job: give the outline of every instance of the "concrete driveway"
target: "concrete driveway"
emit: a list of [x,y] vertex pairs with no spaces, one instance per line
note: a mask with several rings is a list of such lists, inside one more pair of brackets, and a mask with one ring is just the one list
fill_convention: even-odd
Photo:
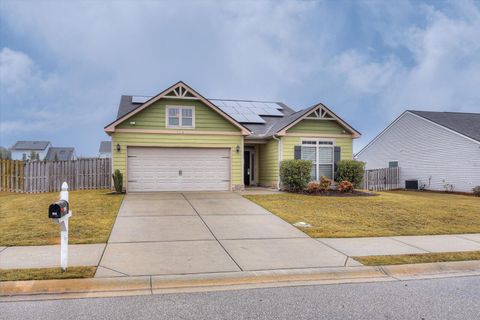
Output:
[[288,269],[345,266],[347,256],[313,239],[268,211],[233,192],[163,192],[155,193],[129,194],[125,196],[109,240],[97,271],[96,277],[146,275],[169,275]]

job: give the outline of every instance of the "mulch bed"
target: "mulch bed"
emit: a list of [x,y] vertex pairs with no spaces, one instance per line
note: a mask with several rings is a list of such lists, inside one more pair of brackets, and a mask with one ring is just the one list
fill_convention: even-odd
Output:
[[299,192],[297,193],[312,196],[323,196],[342,197],[358,197],[373,196],[377,196],[378,194],[361,191],[356,190],[352,192],[341,192],[337,190],[328,190],[330,191],[318,192],[310,193],[305,191]]

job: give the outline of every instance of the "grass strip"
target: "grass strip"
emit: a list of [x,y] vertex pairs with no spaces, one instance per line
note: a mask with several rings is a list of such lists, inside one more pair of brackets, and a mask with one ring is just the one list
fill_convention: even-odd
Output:
[[376,256],[367,256],[351,257],[354,259],[365,265],[369,266],[390,265],[425,263],[457,261],[480,260],[480,251],[468,251],[466,252],[458,252],[436,253],[414,254],[398,255]]
[[87,267],[83,266],[81,267],[69,267],[66,272],[62,272],[60,268],[42,268],[20,269],[0,269],[0,281],[12,281],[35,280],[63,279],[86,278],[92,278],[96,271],[96,266],[91,266]]

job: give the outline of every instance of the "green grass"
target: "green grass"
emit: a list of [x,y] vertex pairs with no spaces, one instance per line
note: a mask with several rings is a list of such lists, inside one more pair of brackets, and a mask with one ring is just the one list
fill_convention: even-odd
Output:
[[472,196],[425,192],[391,191],[392,192],[378,192],[379,196],[363,197],[335,197],[300,195],[291,193],[268,195],[250,195],[244,196],[290,223],[302,221],[312,224],[312,228],[299,228],[312,237],[356,237],[379,236],[452,234],[459,233],[480,233],[480,198]]
[[60,268],[47,268],[25,269],[0,269],[0,281],[12,281],[35,280],[62,279],[87,278],[92,278],[96,271],[96,267],[69,267],[66,272],[62,272]]
[[415,254],[401,255],[379,256],[373,256],[351,257],[363,264],[368,266],[389,265],[409,264],[422,263],[444,262],[455,261],[480,260],[480,251],[471,251],[467,252],[460,252],[438,253]]
[[[48,206],[53,202],[58,200],[59,193],[25,194],[0,192],[0,246],[50,245],[59,243],[59,225],[48,218]],[[69,221],[69,244],[106,243],[109,236],[120,205],[123,199],[123,195],[109,195],[110,190],[83,190],[81,191],[71,191],[69,195],[70,205],[73,214]]]

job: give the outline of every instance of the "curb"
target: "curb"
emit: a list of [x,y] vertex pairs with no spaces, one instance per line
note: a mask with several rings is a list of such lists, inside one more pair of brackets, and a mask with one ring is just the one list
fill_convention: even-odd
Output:
[[198,292],[258,288],[326,284],[397,281],[480,275],[480,261],[461,261],[457,262],[431,263],[370,267],[366,266],[352,267],[257,271],[191,275],[151,276],[54,280],[18,281],[0,282],[0,302],[16,301],[104,297],[189,292]]

